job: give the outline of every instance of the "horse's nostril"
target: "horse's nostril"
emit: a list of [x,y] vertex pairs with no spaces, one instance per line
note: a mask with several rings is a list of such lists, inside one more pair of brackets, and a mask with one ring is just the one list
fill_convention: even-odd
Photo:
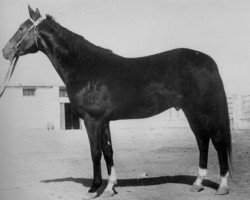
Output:
[[3,47],[2,52],[2,54],[5,55],[6,53]]
[[3,48],[2,51],[3,56],[5,56],[5,52]]
[[5,59],[7,59],[7,54],[5,50],[3,48],[2,50],[2,54]]

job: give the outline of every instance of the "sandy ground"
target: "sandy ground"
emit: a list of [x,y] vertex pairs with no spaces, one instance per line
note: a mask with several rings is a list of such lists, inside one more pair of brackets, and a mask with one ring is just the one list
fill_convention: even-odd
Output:
[[[197,172],[198,158],[198,151],[196,142],[193,133],[188,129],[171,129],[162,127],[156,128],[151,128],[125,127],[117,126],[111,128],[113,142],[115,166],[118,179],[117,194],[110,198],[105,198],[99,197],[96,199],[131,200],[139,200],[143,199],[147,200],[170,200],[174,199],[189,200],[221,200],[250,199],[250,155],[249,151],[250,139],[250,131],[232,131],[233,138],[235,173],[233,182],[229,182],[231,189],[230,194],[226,196],[215,196],[214,194],[219,182],[219,170],[216,152],[210,144],[209,163],[209,173],[208,180],[204,182],[205,188],[202,192],[196,193],[190,192],[190,188],[194,180]],[[87,136],[84,130],[80,131],[46,131],[36,130],[22,131],[18,130],[12,131],[0,130],[0,200],[53,200],[57,199],[68,200],[77,200],[84,199],[91,184],[92,172],[92,166]],[[107,174],[105,164],[102,160],[103,179],[107,179]],[[142,175],[146,173],[150,174],[146,178]]]

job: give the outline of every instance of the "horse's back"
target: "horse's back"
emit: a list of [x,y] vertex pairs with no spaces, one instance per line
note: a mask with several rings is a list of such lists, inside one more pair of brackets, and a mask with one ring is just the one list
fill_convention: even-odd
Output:
[[201,52],[183,48],[172,50],[149,56],[137,58],[122,58],[122,64],[118,65],[116,70],[122,69],[122,73],[111,80],[112,83],[116,82],[113,87],[115,89],[112,95],[113,104],[118,118],[138,118],[149,117],[157,114],[172,107],[179,109],[185,104],[190,103],[194,103],[198,98],[201,102],[204,98],[204,97],[214,92],[214,88],[220,84],[218,70],[216,64],[211,57]]

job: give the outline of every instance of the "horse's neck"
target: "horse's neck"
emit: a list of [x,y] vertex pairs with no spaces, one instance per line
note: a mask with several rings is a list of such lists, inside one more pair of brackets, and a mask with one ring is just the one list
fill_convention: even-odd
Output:
[[64,83],[65,84],[66,84],[66,80],[67,78],[64,74],[62,70],[61,64],[56,58],[55,54],[53,52],[54,46],[53,48],[53,43],[48,40],[42,39],[41,40],[42,49],[40,49],[48,58],[51,62],[58,74]]
[[[68,49],[68,47],[62,46],[69,43],[69,38],[62,39],[64,38],[60,37],[59,39],[59,33],[58,29],[51,27],[49,27],[53,29],[53,33],[44,31],[41,32],[41,42],[42,48],[40,49],[49,59],[53,65],[55,69],[65,84],[67,83],[68,77],[68,76],[73,69],[75,67],[84,67],[83,59],[85,63],[90,63],[89,59],[93,58],[93,57],[89,55],[93,52],[92,51],[88,49],[87,42],[85,43],[83,37],[81,43],[82,44],[82,48],[85,49],[84,53],[81,53],[81,56],[77,55],[80,52],[73,52]],[[72,54],[74,54],[74,62],[78,61],[78,62],[82,64],[81,66],[71,66],[73,65],[69,64],[72,58]],[[71,54],[68,57],[66,61],[65,62],[65,57],[67,57],[67,53]],[[74,36],[79,39],[80,36]]]

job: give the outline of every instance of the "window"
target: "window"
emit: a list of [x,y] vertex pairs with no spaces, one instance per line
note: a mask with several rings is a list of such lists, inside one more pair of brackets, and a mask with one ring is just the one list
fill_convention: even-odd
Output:
[[35,96],[35,93],[36,89],[34,88],[24,88],[23,91],[23,96]]
[[59,97],[68,97],[68,95],[65,87],[60,87],[59,90]]

